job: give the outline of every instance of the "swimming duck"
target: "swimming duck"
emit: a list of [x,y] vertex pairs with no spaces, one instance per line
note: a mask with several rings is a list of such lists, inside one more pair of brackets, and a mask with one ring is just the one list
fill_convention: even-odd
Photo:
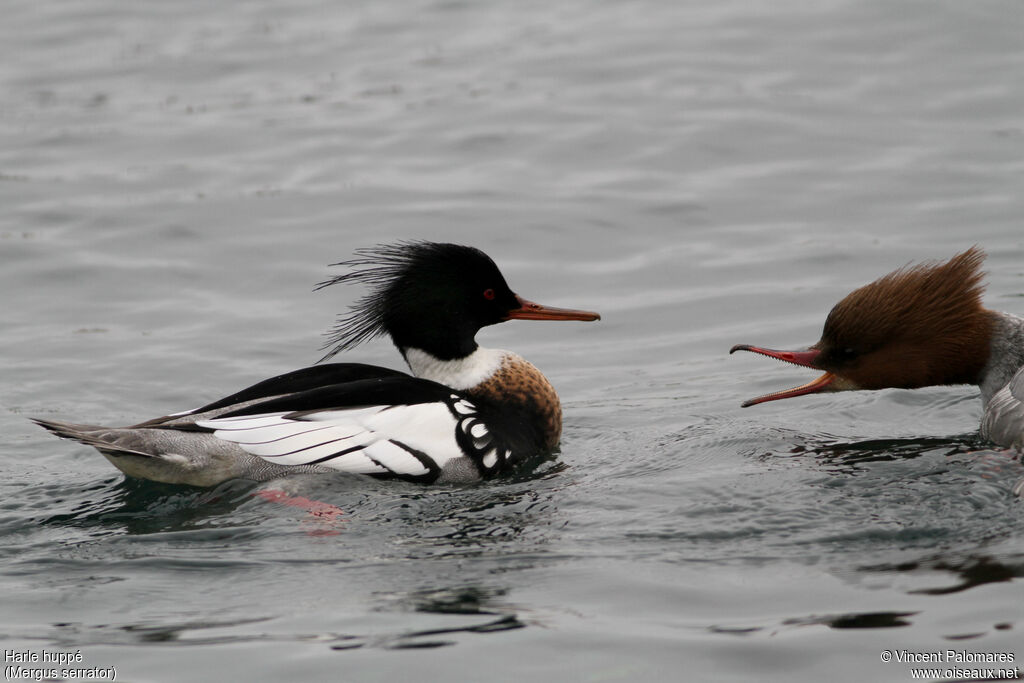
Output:
[[41,419],[34,421],[58,435],[95,447],[114,465],[129,476],[169,483],[208,487],[236,477],[264,481],[294,473],[342,471],[428,483],[468,482],[510,471],[523,462],[556,447],[563,427],[560,403],[554,388],[537,368],[514,352],[479,347],[474,337],[482,327],[514,319],[595,321],[598,313],[542,306],[519,297],[511,290],[494,262],[483,251],[467,246],[417,241],[358,250],[354,259],[337,264],[350,270],[319,284],[318,289],[340,283],[361,283],[370,289],[335,325],[323,361],[378,335],[389,335],[413,373],[357,363],[323,363],[273,377],[202,407],[119,428],[74,424]]
[[850,293],[833,307],[826,320],[820,340],[808,348],[794,351],[775,350],[744,344],[734,346],[730,352],[749,351],[825,372],[807,384],[744,401],[742,407],[814,393],[891,388],[910,389],[935,385],[977,384],[980,388],[984,411],[980,429],[983,437],[999,445],[1021,449],[1024,442],[1024,318],[982,307],[984,251],[974,246],[943,263],[928,263],[904,267]]

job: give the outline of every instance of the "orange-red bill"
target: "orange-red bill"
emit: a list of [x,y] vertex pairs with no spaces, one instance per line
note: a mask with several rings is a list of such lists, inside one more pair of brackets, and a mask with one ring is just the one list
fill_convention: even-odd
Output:
[[[747,407],[766,402],[826,391],[831,387],[836,379],[834,374],[827,372],[811,382],[789,389],[763,395],[743,402],[741,407]],[[741,344],[733,347],[729,352],[741,351],[749,351],[805,367],[816,368],[815,362],[820,353],[818,349],[810,348],[799,351],[786,351],[769,349]]]
[[509,311],[506,319],[537,320],[588,321],[600,320],[600,314],[583,310],[558,308],[546,306],[529,301],[517,296],[517,300],[520,307]]
[[825,391],[832,384],[836,377],[831,373],[825,373],[816,379],[805,384],[786,390],[775,392],[744,401],[740,407],[749,407],[761,403]]
[[814,348],[810,348],[798,351],[791,351],[777,350],[743,344],[732,346],[729,353],[731,354],[737,351],[749,351],[801,366],[816,368],[815,362],[820,354],[819,350]]

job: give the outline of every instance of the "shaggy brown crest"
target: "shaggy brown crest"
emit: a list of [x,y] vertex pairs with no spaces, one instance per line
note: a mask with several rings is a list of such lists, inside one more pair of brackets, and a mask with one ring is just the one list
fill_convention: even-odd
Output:
[[973,247],[943,263],[929,263],[904,267],[850,293],[833,308],[826,321],[821,340],[811,348],[822,351],[815,365],[850,380],[863,390],[889,387],[910,388],[943,384],[976,384],[988,358],[988,348],[994,324],[992,314],[981,305],[984,253],[979,247]]

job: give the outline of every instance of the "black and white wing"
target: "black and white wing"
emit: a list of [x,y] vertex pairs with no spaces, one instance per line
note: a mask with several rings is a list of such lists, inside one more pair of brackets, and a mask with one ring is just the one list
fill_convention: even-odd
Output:
[[212,430],[215,437],[238,444],[244,450],[275,464],[286,465],[318,465],[347,472],[396,476],[416,480],[435,480],[449,460],[463,456],[455,435],[457,423],[446,405],[435,403],[339,409],[300,414],[275,413],[218,418],[198,421],[196,425]]
[[[319,389],[261,403],[226,415],[195,421],[196,426],[212,431],[216,438],[235,443],[248,453],[280,465],[316,465],[348,472],[390,476],[425,482],[436,481],[447,467],[462,459],[476,479],[501,471],[511,459],[509,449],[502,447],[471,401],[442,385],[412,378],[392,378],[368,384],[359,383]],[[322,409],[310,408],[313,403],[333,406]],[[293,410],[274,410],[280,407],[298,408]],[[391,402],[401,396],[404,402]],[[391,400],[375,402],[371,398]]]

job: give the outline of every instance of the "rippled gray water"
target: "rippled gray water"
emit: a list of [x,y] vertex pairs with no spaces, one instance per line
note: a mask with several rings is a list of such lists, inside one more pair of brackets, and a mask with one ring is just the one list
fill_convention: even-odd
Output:
[[[880,661],[883,650],[1010,652],[1021,662],[1024,507],[1010,490],[1024,475],[1020,457],[988,449],[976,436],[981,403],[971,387],[810,397],[740,410],[742,399],[809,379],[808,373],[760,358],[726,355],[735,342],[794,347],[816,341],[826,312],[847,291],[912,260],[946,258],[976,242],[988,251],[988,306],[1024,315],[1024,126],[1024,16],[1017,2],[447,2],[45,3],[14,0],[0,23],[0,332],[3,501],[0,505],[0,641],[20,653],[82,652],[84,667],[114,667],[120,680],[642,680],[911,680],[910,664]],[[360,291],[309,291],[357,247],[405,237],[474,243],[495,257],[515,291],[540,302],[602,311],[595,325],[514,323],[484,330],[481,343],[518,350],[545,371],[562,395],[566,421],[560,454],[529,472],[476,486],[427,488],[350,476],[294,479],[290,491],[344,509],[340,521],[265,502],[243,481],[206,491],[125,480],[91,449],[55,439],[27,422],[31,416],[121,424],[189,408],[318,359],[321,334]],[[397,352],[381,341],[353,351],[349,359],[398,367]]]

